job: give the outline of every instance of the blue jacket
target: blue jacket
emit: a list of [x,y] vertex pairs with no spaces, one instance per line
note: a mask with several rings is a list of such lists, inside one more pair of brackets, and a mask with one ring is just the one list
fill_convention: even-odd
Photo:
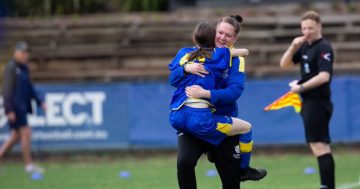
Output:
[[[245,59],[242,57],[233,57],[229,69],[224,71],[221,78],[217,80],[215,85],[215,89],[210,90],[211,92],[211,96],[210,103],[214,105],[216,110],[216,114],[229,116],[236,117],[238,114],[238,109],[236,101],[241,95],[244,89],[244,85],[246,77],[244,72],[245,66]],[[183,78],[186,76],[183,65],[172,70],[169,77],[169,81],[172,86],[177,87]],[[180,57],[185,57],[187,53],[185,51],[181,54],[180,52],[176,55]]]
[[19,64],[15,60],[11,60],[6,66],[4,71],[3,86],[3,96],[4,100],[5,112],[6,113],[12,112],[31,113],[31,99],[35,99],[40,106],[42,100],[36,92],[31,82],[27,65]]

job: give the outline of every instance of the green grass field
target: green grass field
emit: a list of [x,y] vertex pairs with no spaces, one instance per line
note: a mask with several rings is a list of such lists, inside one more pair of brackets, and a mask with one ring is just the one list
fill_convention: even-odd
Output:
[[[69,160],[64,162],[52,160],[46,163],[40,163],[47,169],[43,180],[37,181],[32,181],[29,175],[25,174],[21,163],[11,163],[3,164],[0,173],[0,188],[5,189],[111,189],[177,189],[176,170],[176,160],[175,155],[151,155],[153,157],[143,158],[128,156],[123,158],[115,159],[107,157],[102,157],[83,160],[81,158]],[[308,175],[304,174],[304,168],[309,167],[318,168],[315,160],[311,155],[289,154],[271,155],[256,155],[253,159],[253,166],[267,168],[269,173],[265,179],[259,182],[250,182],[242,183],[241,188],[250,189],[306,189],[319,188],[318,174],[312,174]],[[337,186],[349,183],[359,182],[360,172],[360,154],[346,151],[335,153],[336,166]],[[221,184],[218,176],[212,177],[206,176],[207,170],[215,168],[203,157],[199,162],[197,169],[198,189],[221,189]],[[118,177],[121,170],[125,170],[131,172],[131,176],[126,179]],[[354,188],[360,188],[358,185]]]

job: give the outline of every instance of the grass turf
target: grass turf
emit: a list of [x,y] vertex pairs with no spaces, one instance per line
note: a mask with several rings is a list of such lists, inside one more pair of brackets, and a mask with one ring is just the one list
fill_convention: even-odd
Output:
[[[64,162],[56,161],[41,163],[46,169],[43,180],[36,181],[32,181],[29,175],[24,173],[22,164],[18,163],[7,163],[0,168],[0,188],[3,189],[76,189],[113,189],[117,188],[126,189],[177,189],[176,170],[176,159],[174,155],[164,155],[145,158],[131,157],[120,158],[114,161],[107,158],[99,158],[93,161],[73,160],[68,160]],[[317,164],[315,159],[311,155],[295,154],[265,155],[254,155],[253,162],[254,167],[262,167],[267,169],[269,174],[265,179],[259,182],[246,182],[241,184],[241,188],[246,189],[302,189],[319,188],[319,178],[318,174],[304,174],[305,167],[313,167],[317,171]],[[359,182],[360,170],[360,153],[342,152],[340,153],[335,153],[337,186],[347,183]],[[202,158],[197,167],[197,172],[198,188],[215,189],[221,189],[221,184],[218,176],[210,177],[206,176],[207,170],[214,169],[214,166],[207,161],[206,158]],[[126,179],[119,177],[119,171],[129,171],[132,175]]]

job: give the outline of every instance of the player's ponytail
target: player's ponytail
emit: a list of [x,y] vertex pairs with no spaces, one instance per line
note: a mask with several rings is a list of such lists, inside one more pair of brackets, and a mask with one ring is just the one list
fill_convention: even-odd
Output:
[[211,59],[212,55],[213,48],[205,48],[201,47],[197,50],[192,52],[190,55],[188,60],[190,61],[194,60],[198,58],[206,58]]
[[234,18],[235,20],[241,24],[243,21],[243,20],[242,16],[238,15],[231,15],[230,17]]
[[206,22],[201,22],[203,23],[198,24],[195,29],[193,33],[193,41],[199,49],[191,53],[189,57],[189,61],[194,60],[198,58],[211,58],[212,56],[212,52],[215,47],[215,39],[216,31],[214,25]]

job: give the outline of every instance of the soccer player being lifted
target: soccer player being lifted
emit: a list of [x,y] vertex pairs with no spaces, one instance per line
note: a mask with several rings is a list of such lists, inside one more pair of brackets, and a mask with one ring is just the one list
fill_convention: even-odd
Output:
[[[215,48],[215,37],[216,31],[213,24],[205,23],[200,23],[196,28],[193,35],[193,40],[197,47],[195,48],[182,48],[168,68],[172,71],[183,64],[204,63],[205,68],[209,73],[203,77],[196,75],[190,74],[179,82],[171,103],[170,123],[177,131],[182,132],[189,133],[213,145],[217,145],[228,136],[232,136],[236,135],[249,133],[251,130],[251,124],[238,118],[218,115],[212,113],[212,105],[207,98],[189,98],[186,93],[186,87],[191,86],[198,86],[208,90],[215,89],[216,82],[229,67],[231,63],[232,56],[248,56],[248,51],[244,49]],[[243,138],[240,137],[240,147],[247,152],[251,152],[252,139],[250,134],[247,143],[243,142]],[[243,179],[246,180],[259,180],[266,176],[266,170],[256,170],[261,173],[259,178],[251,179]],[[238,168],[248,168],[247,160],[245,160],[246,167],[241,164]],[[184,51],[189,53],[184,56]]]

